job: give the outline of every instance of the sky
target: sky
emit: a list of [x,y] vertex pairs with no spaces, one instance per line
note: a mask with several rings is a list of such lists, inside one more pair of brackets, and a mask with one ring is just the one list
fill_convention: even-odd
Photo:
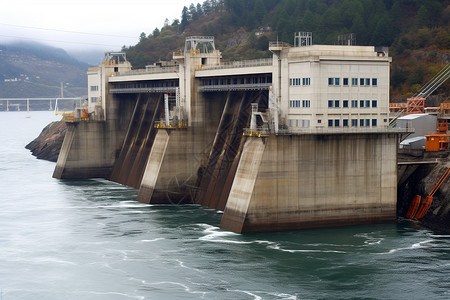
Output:
[[0,43],[5,43],[17,40],[35,41],[67,50],[86,50],[119,51],[123,45],[129,46],[137,44],[140,34],[144,31],[148,36],[157,26],[160,30],[167,18],[171,24],[174,19],[181,19],[181,13],[184,6],[189,7],[191,3],[197,4],[204,1],[180,0],[124,0],[120,1],[114,0],[5,0],[0,11]]

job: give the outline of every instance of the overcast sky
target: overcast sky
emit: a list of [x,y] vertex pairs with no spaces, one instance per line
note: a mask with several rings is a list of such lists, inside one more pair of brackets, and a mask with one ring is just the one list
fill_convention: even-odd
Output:
[[0,11],[0,42],[9,42],[15,40],[33,40],[68,50],[77,49],[101,49],[105,51],[118,50],[124,45],[128,46],[136,44],[141,32],[150,33],[157,27],[161,29],[166,18],[171,22],[175,19],[181,19],[181,13],[184,6],[188,7],[192,3],[196,4],[204,1],[180,0],[124,0],[120,1],[114,0],[5,0]]

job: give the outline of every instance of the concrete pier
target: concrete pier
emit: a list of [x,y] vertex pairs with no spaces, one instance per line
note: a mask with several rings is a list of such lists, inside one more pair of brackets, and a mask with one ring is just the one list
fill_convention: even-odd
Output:
[[221,226],[236,232],[269,231],[392,221],[396,218],[397,169],[396,164],[397,134],[327,134],[312,135],[270,136],[263,138],[247,138],[244,149],[223,216]]

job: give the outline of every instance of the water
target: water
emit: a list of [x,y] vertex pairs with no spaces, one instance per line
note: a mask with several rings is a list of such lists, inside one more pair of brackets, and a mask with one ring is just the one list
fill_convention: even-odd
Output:
[[31,119],[21,112],[1,112],[0,119],[0,300],[34,299],[331,299],[450,299],[450,235],[427,230],[407,221],[391,224],[357,226],[341,228],[239,235],[219,229],[221,213],[198,206],[149,206],[134,201],[138,191],[102,180],[56,180],[51,177],[55,163],[35,159],[23,146],[39,134],[42,128],[54,118],[51,112],[31,112]]

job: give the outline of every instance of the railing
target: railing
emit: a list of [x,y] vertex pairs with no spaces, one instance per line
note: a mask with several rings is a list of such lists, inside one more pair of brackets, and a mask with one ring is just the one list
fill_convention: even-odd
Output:
[[273,83],[253,83],[249,84],[237,84],[215,85],[211,85],[199,86],[198,89],[199,92],[203,92],[224,91],[232,91],[253,90],[268,90],[272,84]]
[[115,76],[124,76],[133,75],[152,74],[172,73],[176,73],[180,71],[178,66],[175,67],[160,67],[144,69],[139,69],[127,71],[120,72]]
[[[295,135],[318,134],[352,134],[365,133],[369,134],[386,133],[412,133],[416,130],[413,128],[396,128],[385,127],[381,128],[299,128],[279,129],[276,135]],[[266,128],[258,128],[253,130],[249,128],[244,128],[244,132],[243,135],[248,136],[261,137],[276,133],[274,131]]]
[[184,129],[188,128],[188,122],[184,121],[179,122],[175,122],[171,121],[168,125],[164,122],[166,121],[155,121],[154,124],[154,128],[165,129]]
[[223,69],[236,68],[256,67],[259,66],[272,66],[272,61],[271,57],[266,59],[246,60],[239,61],[223,62],[219,65],[205,65],[200,69],[207,70]]
[[293,47],[288,43],[280,41],[269,41],[269,50],[272,47]]
[[140,88],[111,88],[109,89],[109,93],[116,93],[114,94],[121,93],[165,93],[169,92],[172,93],[176,91],[177,87],[144,87]]

